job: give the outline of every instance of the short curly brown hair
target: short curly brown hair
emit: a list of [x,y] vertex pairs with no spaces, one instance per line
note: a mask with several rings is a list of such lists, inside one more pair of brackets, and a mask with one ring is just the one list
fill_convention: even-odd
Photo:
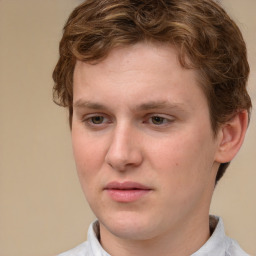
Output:
[[[246,89],[249,72],[246,47],[241,32],[235,23],[219,5],[212,0],[87,0],[76,8],[71,14],[64,28],[64,32],[59,47],[60,56],[53,73],[54,85],[53,91],[54,101],[58,104],[69,108],[69,118],[71,127],[73,111],[73,72],[77,60],[93,63],[98,62],[107,57],[110,51],[117,47],[135,44],[142,41],[159,42],[177,47],[180,64],[186,68],[193,68],[198,72],[201,86],[207,98],[208,102],[213,132],[215,135],[221,123],[225,123],[236,111],[247,110],[250,115],[251,101]],[[229,163],[222,163],[218,171],[216,182],[222,177]]]

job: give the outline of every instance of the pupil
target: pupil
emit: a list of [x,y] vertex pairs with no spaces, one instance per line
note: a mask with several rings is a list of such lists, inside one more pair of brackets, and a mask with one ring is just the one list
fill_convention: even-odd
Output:
[[99,124],[103,122],[103,117],[99,116],[95,116],[97,117],[92,117],[92,122],[95,124]]
[[158,116],[154,117],[153,118],[153,123],[156,124],[161,124],[163,122],[163,118],[161,117],[156,117]]

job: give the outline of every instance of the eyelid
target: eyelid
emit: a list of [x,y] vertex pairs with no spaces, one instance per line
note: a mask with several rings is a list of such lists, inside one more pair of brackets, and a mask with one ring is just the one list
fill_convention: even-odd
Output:
[[[109,117],[105,114],[101,113],[90,113],[92,114],[87,114],[82,117],[81,120],[85,125],[92,127],[100,127],[106,125],[107,123],[111,123],[111,121]],[[101,122],[103,123],[97,124],[93,123],[91,119],[94,117],[103,117],[105,121]]]
[[150,115],[149,113],[146,117],[146,120],[148,120],[153,117],[159,117],[167,121],[168,122],[163,123],[165,124],[157,125],[153,124],[151,125],[158,126],[162,126],[167,125],[171,123],[175,120],[175,117],[171,115],[166,114],[152,113]]
[[163,113],[151,113],[146,115],[149,117],[159,117],[164,118],[168,120],[173,120],[176,118],[172,115]]

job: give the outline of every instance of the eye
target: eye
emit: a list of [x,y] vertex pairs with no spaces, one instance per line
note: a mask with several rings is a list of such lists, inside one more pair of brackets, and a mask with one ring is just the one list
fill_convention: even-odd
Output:
[[90,117],[89,120],[90,122],[97,125],[98,124],[102,124],[104,121],[104,117],[102,116],[92,116],[94,117]]
[[167,119],[159,116],[154,116],[150,118],[152,119],[151,120],[154,125],[160,125],[166,123],[167,120],[165,120]]
[[154,115],[150,115],[145,122],[146,123],[151,124],[153,126],[167,126],[173,122],[174,122],[175,118],[173,116],[167,115],[161,116],[163,115],[154,114],[156,115],[152,114]]
[[82,122],[83,123],[90,128],[96,129],[101,128],[107,127],[105,126],[111,123],[111,121],[107,116],[99,114],[90,114],[86,116],[81,120]]

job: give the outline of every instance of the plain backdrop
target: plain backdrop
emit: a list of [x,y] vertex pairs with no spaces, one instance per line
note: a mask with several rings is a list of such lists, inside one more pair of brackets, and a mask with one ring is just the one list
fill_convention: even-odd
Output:
[[[54,255],[71,248],[85,240],[89,224],[94,218],[83,196],[77,176],[73,159],[66,110],[55,105],[52,101],[52,83],[51,74],[58,57],[58,43],[61,37],[62,27],[72,9],[79,4],[82,0],[0,0],[0,256],[46,256]],[[217,187],[214,195],[211,212],[223,217],[227,234],[239,241],[242,247],[250,253],[256,256],[256,199],[256,153],[256,120],[255,109],[252,113],[252,119],[244,145],[222,180]],[[252,97],[254,106],[256,106],[256,20],[255,16],[256,0],[222,0],[222,5],[238,24],[242,31],[248,46],[248,52],[251,69],[251,74],[249,82],[249,90]]]

